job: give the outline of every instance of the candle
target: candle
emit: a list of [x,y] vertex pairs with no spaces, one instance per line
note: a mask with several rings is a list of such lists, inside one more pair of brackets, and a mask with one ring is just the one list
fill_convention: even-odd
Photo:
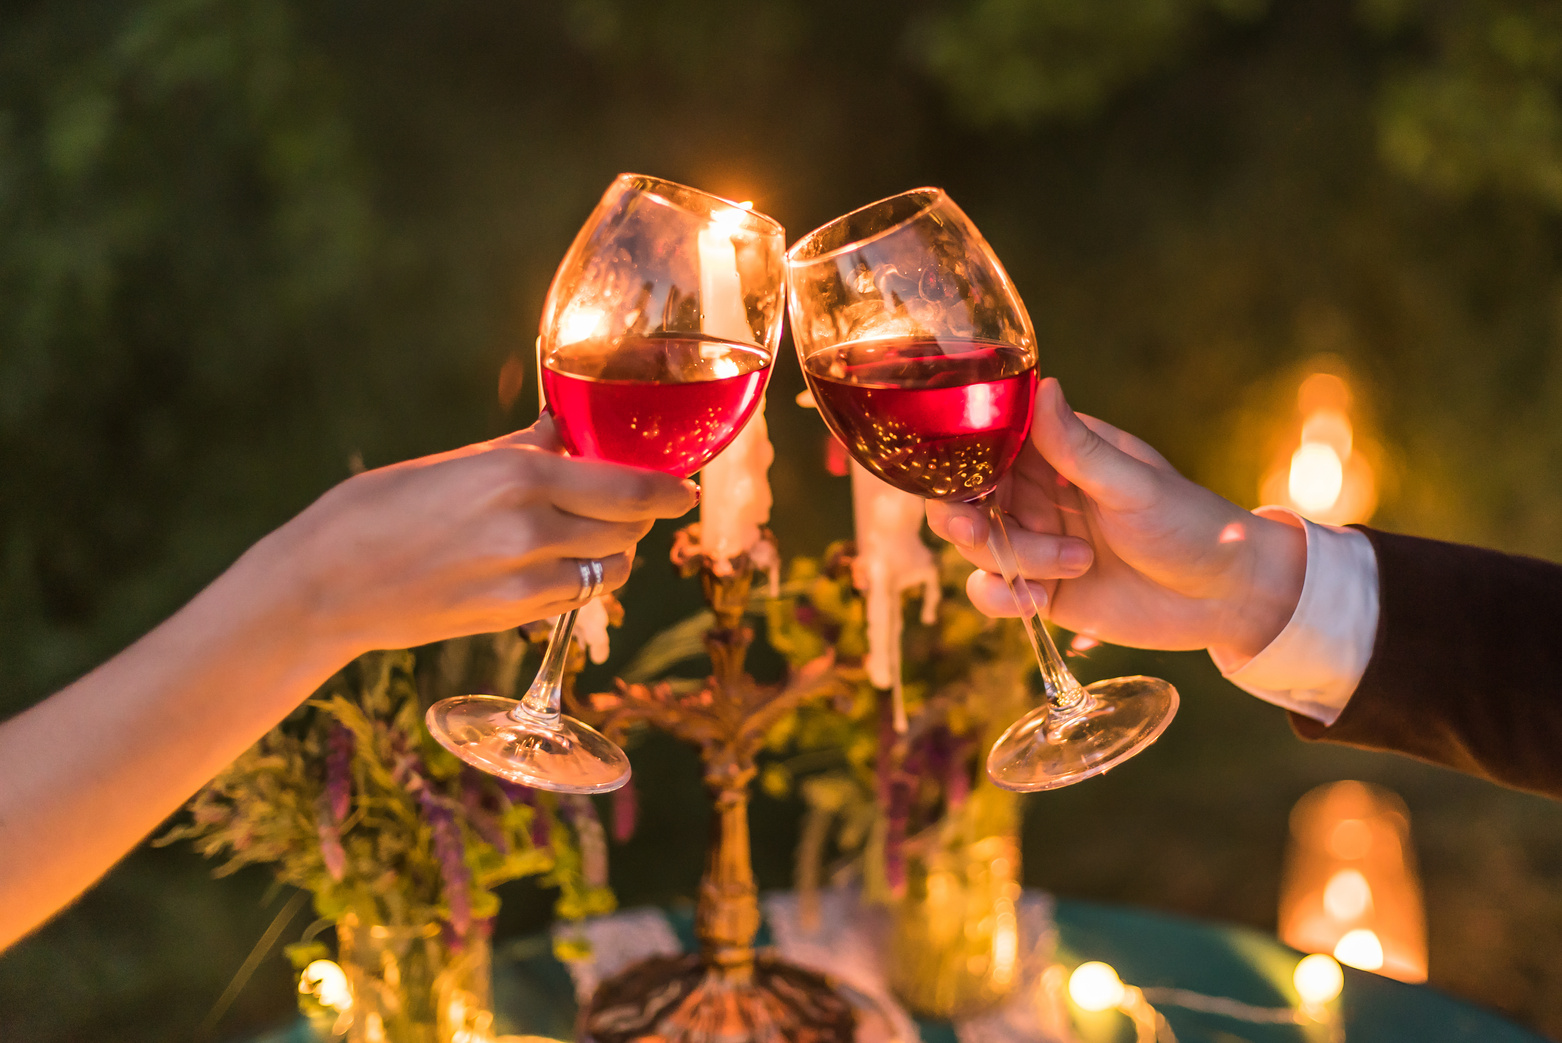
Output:
[[1291,834],[1281,895],[1278,934],[1282,941],[1305,952],[1332,954],[1337,961],[1409,982],[1427,980],[1427,951],[1424,903],[1410,839],[1408,814],[1399,798],[1388,791],[1356,781],[1342,781],[1317,788],[1300,799],[1291,815]]
[[[750,420],[724,451],[701,471],[701,547],[716,574],[729,574],[732,560],[746,553],[759,554],[760,529],[769,519],[773,502],[767,472],[775,457],[767,432],[763,398]],[[745,344],[756,344],[746,311],[733,236],[743,216],[742,210],[735,208],[717,214],[697,236],[703,333],[709,337]],[[770,572],[773,588],[777,580],[776,562],[766,560],[755,563]]]
[[902,592],[918,586],[922,587],[922,621],[933,624],[941,594],[939,571],[931,550],[921,538],[925,504],[921,498],[889,486],[852,459],[851,468],[857,554],[853,567],[853,584],[865,594],[869,652],[864,663],[870,681],[877,689],[890,689],[895,700],[895,730],[904,732],[905,724],[901,695]]
[[604,595],[586,602],[579,610],[572,633],[573,638],[584,648],[592,663],[601,664],[605,662],[610,650],[608,630],[609,615]]

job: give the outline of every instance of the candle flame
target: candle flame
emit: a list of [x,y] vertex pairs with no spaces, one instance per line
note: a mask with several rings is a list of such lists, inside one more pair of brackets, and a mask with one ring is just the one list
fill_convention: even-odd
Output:
[[1315,373],[1302,382],[1297,398],[1301,419],[1295,440],[1267,474],[1259,492],[1265,502],[1282,503],[1315,520],[1335,524],[1367,520],[1376,504],[1376,485],[1373,467],[1360,451],[1350,414],[1352,396],[1343,379],[1328,373]]
[[1334,957],[1341,963],[1364,970],[1377,971],[1383,967],[1384,959],[1383,946],[1376,933],[1369,929],[1361,928],[1346,933],[1335,946]]
[[743,224],[753,206],[753,201],[744,201],[732,207],[727,207],[714,211],[711,215],[712,222],[720,227],[735,229]]
[[1314,513],[1326,512],[1337,503],[1344,486],[1344,462],[1333,446],[1319,442],[1304,442],[1292,456],[1288,482],[1288,492],[1292,501],[1305,512]]

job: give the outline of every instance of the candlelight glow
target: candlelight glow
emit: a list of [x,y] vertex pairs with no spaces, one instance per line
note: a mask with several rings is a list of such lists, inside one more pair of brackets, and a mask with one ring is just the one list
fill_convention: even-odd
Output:
[[[998,899],[994,913],[995,921],[992,945],[992,976],[996,985],[1001,988],[1007,987],[1012,982],[1018,962],[1018,952],[1019,946],[1017,917],[1012,899]],[[1004,875],[994,863],[994,875]]]
[[311,994],[324,1006],[340,1012],[350,1009],[354,1003],[344,970],[332,960],[319,959],[307,965],[301,975],[298,988],[301,993]]
[[1105,1011],[1119,1006],[1125,1000],[1126,988],[1114,968],[1104,962],[1093,961],[1080,964],[1070,976],[1068,985],[1070,997],[1081,1009],[1091,1012]]
[[1303,958],[1296,967],[1292,981],[1305,1005],[1317,1006],[1330,1002],[1339,996],[1342,991],[1344,981],[1342,969],[1336,960],[1325,954],[1313,954]]
[[1366,822],[1356,818],[1347,818],[1336,823],[1329,833],[1327,840],[1328,853],[1337,859],[1352,860],[1364,858],[1370,850],[1372,845],[1371,831]]
[[1427,941],[1424,903],[1416,869],[1408,816],[1402,801],[1391,792],[1356,781],[1341,781],[1309,791],[1297,804],[1291,816],[1291,835],[1279,909],[1279,938],[1301,952],[1332,953],[1339,962],[1411,983],[1427,980]]
[[1337,503],[1344,486],[1344,465],[1335,449],[1328,444],[1304,442],[1292,456],[1288,480],[1288,492],[1291,500],[1306,512],[1321,512],[1329,510]]
[[1335,946],[1334,957],[1341,963],[1369,971],[1379,971],[1384,965],[1384,955],[1382,943],[1375,932],[1364,928],[1358,928],[1345,934]]
[[1371,888],[1363,874],[1357,869],[1346,869],[1335,872],[1324,889],[1323,902],[1325,910],[1336,920],[1345,921],[1356,920],[1372,908]]
[[565,346],[589,340],[596,332],[606,315],[601,309],[587,305],[573,305],[562,316],[558,326],[558,346]]
[[735,229],[740,226],[753,206],[753,201],[744,201],[737,204],[735,208],[725,208],[712,212],[711,219],[713,223],[723,227]]
[[1352,392],[1340,377],[1327,373],[1315,373],[1303,381],[1298,393],[1299,422],[1292,437],[1262,481],[1260,495],[1263,502],[1284,505],[1312,519],[1329,524],[1344,524],[1368,520],[1376,505],[1376,480],[1373,467],[1362,453],[1350,414]]
[[965,390],[964,417],[966,422],[974,427],[983,427],[991,425],[997,418],[993,387],[987,384],[972,384]]

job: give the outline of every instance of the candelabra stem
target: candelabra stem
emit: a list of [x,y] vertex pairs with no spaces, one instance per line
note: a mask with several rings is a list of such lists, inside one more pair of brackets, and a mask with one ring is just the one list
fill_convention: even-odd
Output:
[[602,983],[581,1016],[581,1037],[591,1043],[637,1043],[650,1038],[671,1043],[852,1043],[856,1012],[824,976],[754,950],[761,918],[750,852],[748,787],[756,775],[755,758],[768,722],[824,688],[806,677],[800,687],[757,686],[743,671],[753,632],[742,624],[755,571],[747,554],[716,568],[686,531],[672,556],[686,576],[697,572],[715,621],[705,638],[712,665],[710,686],[686,708],[642,693],[638,709],[620,706],[621,720],[635,713],[698,745],[704,764],[704,781],[714,801],[712,842],[698,896],[695,927],[701,951],[684,957],[650,957]]
[[[705,876],[701,883],[696,914],[696,933],[707,961],[731,980],[748,980],[752,974],[755,954],[753,944],[760,922],[760,913],[752,870],[748,824],[747,779],[741,786],[727,786],[715,792],[714,836]],[[751,767],[744,775],[752,777]]]

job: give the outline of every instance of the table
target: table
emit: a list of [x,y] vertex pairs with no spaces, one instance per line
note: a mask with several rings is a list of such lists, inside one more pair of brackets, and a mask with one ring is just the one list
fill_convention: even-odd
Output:
[[[1060,899],[1053,905],[1059,960],[1070,966],[1086,960],[1103,960],[1116,968],[1125,982],[1147,989],[1181,989],[1261,1007],[1282,1007],[1294,1003],[1290,980],[1299,954],[1258,931],[1112,905]],[[1544,1038],[1487,1011],[1437,991],[1345,967],[1345,986],[1339,1003],[1347,1043],[1546,1043]],[[497,944],[494,961],[495,1006],[504,1030],[570,1039],[577,1008],[571,975],[554,957],[549,937],[535,936]],[[1200,1011],[1159,1004],[1179,1043],[1322,1043],[1328,1036],[1315,1027],[1255,1024]],[[1127,1018],[1112,1014],[1095,1016],[1079,1030],[1082,1043],[1117,1043],[1134,1040]],[[688,950],[694,947],[692,908],[661,911],[678,941]],[[958,1036],[949,1024],[921,1021],[917,1026],[924,1043],[956,1043]],[[252,1043],[307,1043],[311,1038],[302,1024]],[[769,927],[762,928],[761,945],[770,943]]]

